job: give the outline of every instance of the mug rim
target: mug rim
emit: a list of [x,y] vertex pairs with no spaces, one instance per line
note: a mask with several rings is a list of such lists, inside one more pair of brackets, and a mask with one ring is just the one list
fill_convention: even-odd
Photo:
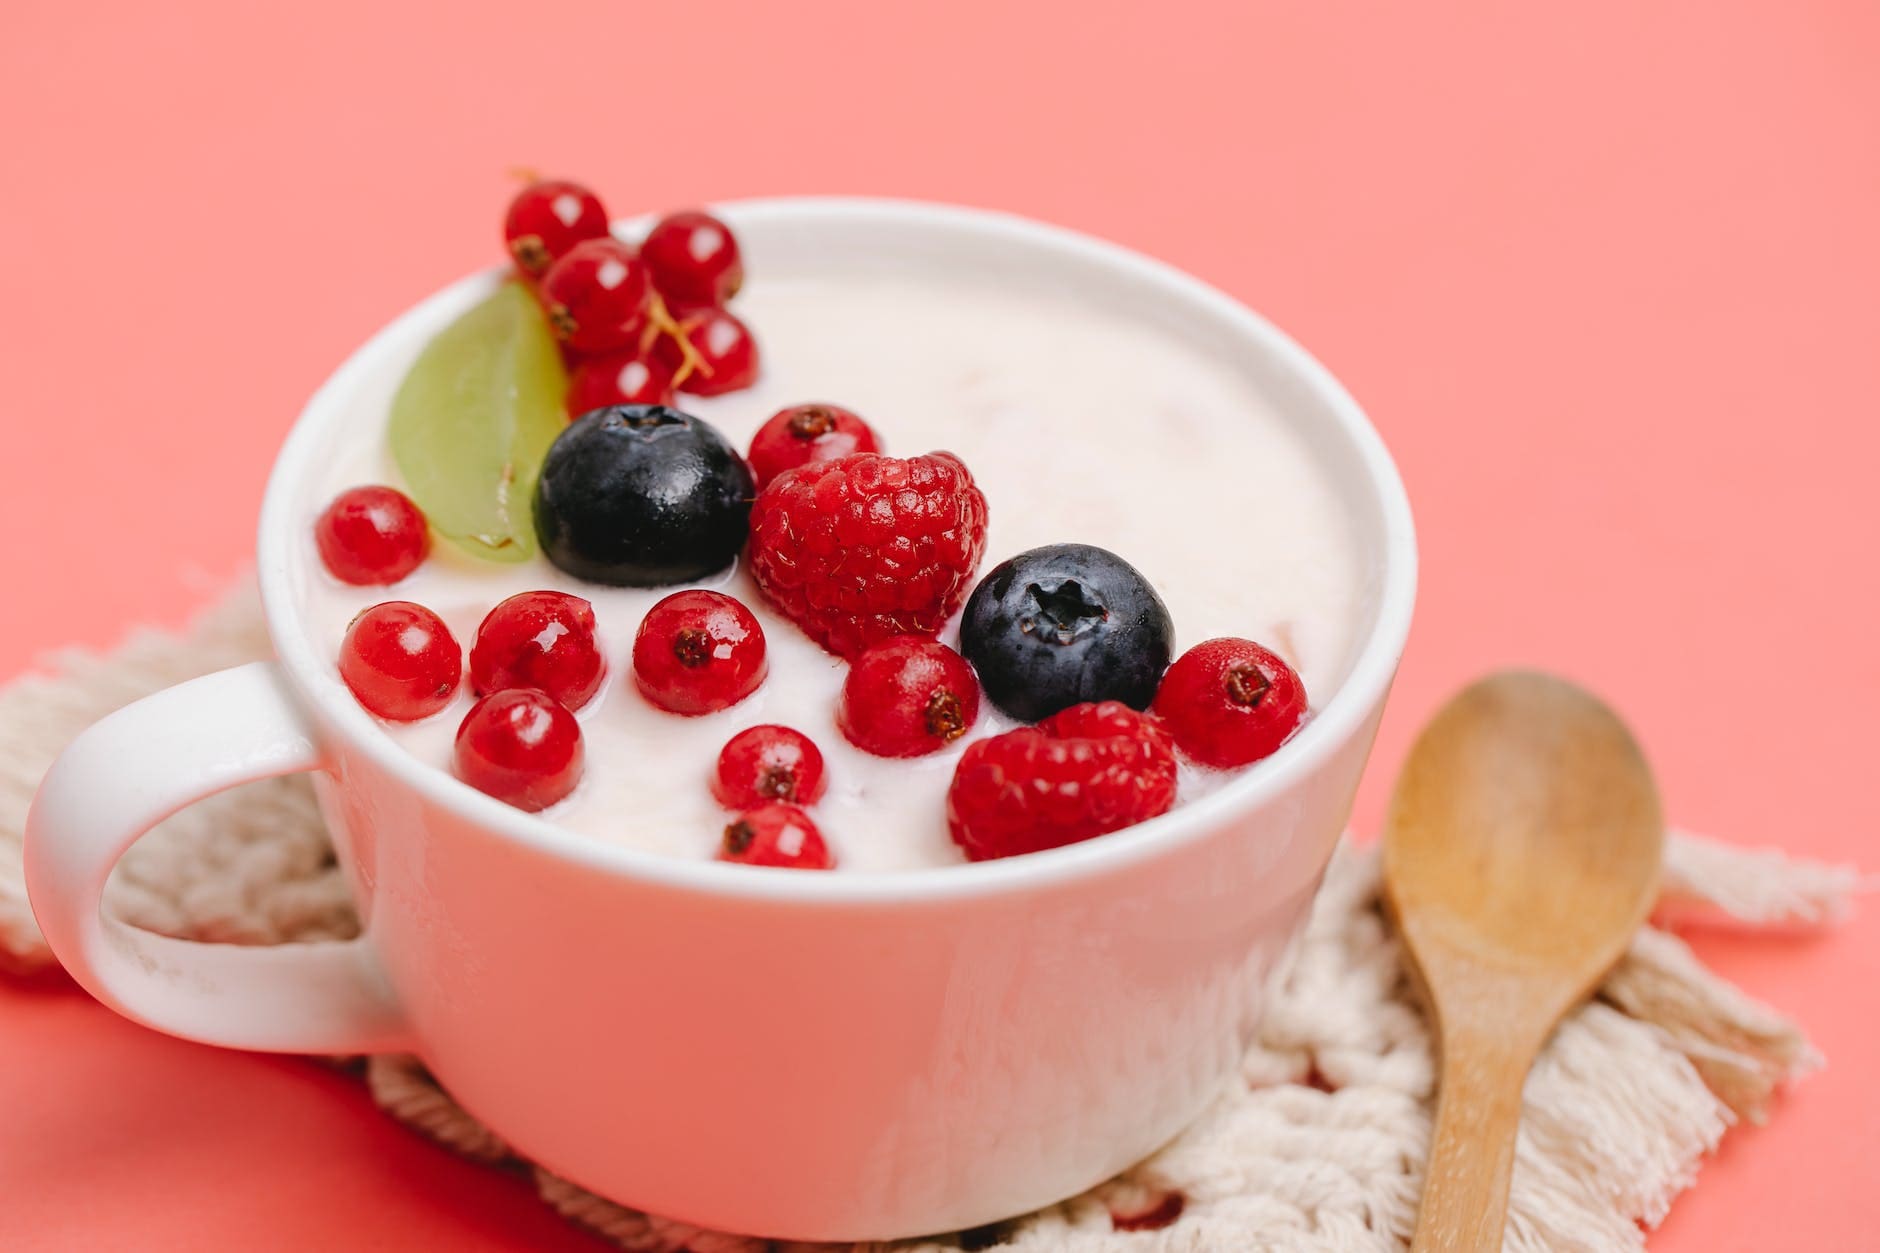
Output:
[[[1320,769],[1384,701],[1406,642],[1415,598],[1417,555],[1409,501],[1393,459],[1363,411],[1336,378],[1297,342],[1247,305],[1175,266],[1088,234],[999,211],[925,201],[867,197],[795,196],[728,201],[711,207],[736,221],[794,220],[868,221],[980,233],[1117,270],[1203,307],[1265,353],[1326,409],[1363,466],[1365,487],[1383,520],[1384,537],[1377,614],[1342,684],[1293,738],[1255,771],[1157,817],[1105,836],[1018,857],[912,870],[814,874],[680,858],[597,840],[482,794],[399,747],[357,702],[339,700],[331,686],[313,680],[326,670],[297,611],[289,555],[299,491],[323,429],[344,410],[337,398],[428,321],[431,311],[490,281],[506,267],[491,267],[447,285],[380,327],[320,384],[290,429],[268,478],[258,527],[258,576],[268,632],[293,690],[324,723],[431,804],[526,848],[593,869],[670,887],[778,902],[906,903],[1025,891],[1117,870],[1186,845],[1234,813],[1255,809]],[[651,218],[615,222],[616,234],[642,229]]]

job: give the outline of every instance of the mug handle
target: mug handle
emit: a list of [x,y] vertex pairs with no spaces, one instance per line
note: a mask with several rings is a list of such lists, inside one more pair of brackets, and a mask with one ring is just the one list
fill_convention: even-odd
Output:
[[29,899],[50,947],[67,970],[97,999],[134,1021],[176,1036],[226,1047],[279,1052],[352,1053],[410,1051],[412,1037],[368,939],[268,946],[199,943],[153,934],[104,915],[101,898],[111,869],[129,846],[158,822],[194,802],[245,782],[326,768],[324,755],[275,662],[256,662],[181,683],[112,713],[81,733],[56,760],[38,789],[25,826],[24,863]]

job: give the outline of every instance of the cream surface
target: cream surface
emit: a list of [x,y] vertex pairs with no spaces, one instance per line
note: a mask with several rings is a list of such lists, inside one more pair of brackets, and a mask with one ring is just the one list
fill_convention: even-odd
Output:
[[[1299,669],[1314,707],[1324,704],[1350,662],[1365,576],[1341,504],[1303,441],[1240,375],[1163,328],[1038,292],[1017,292],[981,282],[859,276],[758,280],[736,302],[763,349],[763,377],[755,388],[717,399],[681,398],[678,406],[715,424],[741,450],[761,421],[783,406],[819,399],[846,405],[866,417],[895,456],[947,448],[966,460],[990,502],[987,568],[1020,550],[1056,541],[1099,544],[1131,560],[1163,594],[1176,624],[1178,650],[1215,635],[1248,636],[1276,649]],[[945,830],[944,793],[964,743],[918,761],[876,759],[846,743],[833,716],[846,665],[813,645],[787,620],[769,611],[741,568],[705,582],[749,604],[766,629],[771,674],[761,690],[733,709],[695,719],[662,713],[639,696],[629,669],[630,642],[647,608],[674,589],[616,589],[577,582],[539,557],[518,566],[481,563],[440,542],[426,565],[393,589],[344,587],[311,559],[303,597],[310,631],[334,659],[347,624],[360,609],[387,599],[412,599],[439,613],[467,651],[483,614],[509,594],[542,587],[570,591],[594,602],[610,676],[601,693],[581,713],[588,772],[578,791],[544,816],[593,838],[678,857],[712,857],[727,819],[706,785],[720,747],[742,727],[780,721],[813,737],[829,762],[830,791],[812,810],[842,869],[906,870],[961,861]],[[362,390],[346,455],[334,457],[307,519],[308,550],[314,511],[346,486],[400,482],[383,434],[397,370]],[[422,760],[448,771],[454,732],[473,699],[466,684],[450,708],[420,724],[385,724],[388,734]],[[1182,802],[1233,777],[1183,766]],[[969,739],[1011,728],[988,702]]]

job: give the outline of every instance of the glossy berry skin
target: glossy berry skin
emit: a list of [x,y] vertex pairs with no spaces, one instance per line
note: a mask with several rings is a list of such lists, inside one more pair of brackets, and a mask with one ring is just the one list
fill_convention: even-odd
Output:
[[480,696],[508,688],[539,689],[573,712],[589,702],[601,686],[606,668],[596,639],[596,621],[591,603],[582,598],[549,589],[516,594],[499,603],[480,624],[468,658],[473,690]]
[[350,623],[340,648],[338,666],[342,679],[367,711],[390,721],[415,721],[437,713],[450,702],[460,683],[463,665],[460,646],[435,613],[410,601],[389,601],[365,609]]
[[567,797],[579,782],[584,770],[584,742],[577,719],[563,706],[545,693],[531,689],[505,689],[482,698],[469,710],[455,739],[453,765],[456,776],[482,792],[530,813],[541,810]]
[[610,237],[578,243],[551,266],[540,281],[539,294],[556,337],[569,350],[585,354],[605,353],[638,345],[648,314],[651,289],[644,264],[632,248]]
[[571,424],[550,447],[536,484],[535,525],[543,551],[557,567],[588,582],[643,587],[692,582],[726,567],[745,543],[754,487],[748,467],[721,434],[708,423],[664,406],[619,406],[589,413]]
[[841,690],[837,716],[839,727],[851,743],[874,755],[895,758],[922,756],[939,750],[962,737],[975,723],[979,712],[979,684],[964,657],[937,641],[923,636],[898,636],[872,646],[855,658]]
[[784,726],[768,724],[749,727],[732,738],[721,751],[710,783],[713,796],[729,809],[744,810],[780,800],[804,806],[816,803],[826,789],[825,762],[819,749],[806,735]]
[[741,320],[724,309],[712,308],[687,313],[678,319],[679,331],[691,345],[699,360],[687,363],[671,335],[662,335],[653,346],[652,353],[672,371],[677,390],[699,396],[716,396],[748,387],[756,381],[761,363],[753,335]]
[[844,407],[814,402],[785,409],[772,416],[753,436],[748,459],[760,490],[784,472],[812,462],[828,461],[857,452],[881,452],[881,446],[875,433],[862,418]]
[[1174,628],[1168,609],[1148,581],[1132,565],[1107,550],[1084,544],[1056,544],[1030,550],[1001,563],[987,574],[968,600],[961,624],[961,651],[972,662],[993,704],[1020,721],[1035,722],[1079,702],[1116,700],[1138,710],[1148,708],[1173,652]]
[[539,278],[556,261],[581,242],[608,236],[609,226],[606,211],[596,194],[581,185],[563,180],[544,180],[531,183],[517,194],[509,206],[504,225],[505,244],[521,273],[531,278]]
[[823,838],[808,814],[793,803],[774,801],[743,813],[725,828],[717,860],[741,864],[791,869],[830,870],[835,864]]
[[1301,678],[1281,657],[1257,643],[1236,637],[1208,640],[1188,650],[1169,668],[1152,707],[1184,754],[1202,765],[1225,769],[1246,765],[1272,754],[1301,726],[1307,711],[1307,697]]
[[750,570],[765,597],[826,650],[852,659],[868,646],[900,634],[936,635],[965,599],[985,548],[987,504],[963,462],[945,452],[901,459],[866,452],[804,466],[775,480],[759,494],[750,516]]
[[582,360],[571,373],[565,404],[570,419],[576,419],[594,410],[618,405],[668,405],[674,396],[670,371],[659,361],[642,356],[635,347]]
[[416,504],[399,490],[385,486],[362,486],[346,490],[334,499],[314,524],[316,544],[327,570],[343,582],[354,585],[387,585],[398,582],[423,563],[431,544],[426,518]]
[[972,861],[1039,851],[1085,840],[1138,823],[1168,811],[1175,799],[1177,767],[1170,739],[1152,718],[1116,701],[1072,706],[1038,724],[972,743],[961,758],[947,796],[948,820],[951,837]]
[[671,311],[681,313],[721,305],[732,298],[742,286],[744,273],[739,244],[729,228],[718,219],[702,211],[690,210],[669,214],[654,225],[640,247],[653,282]]
[[760,686],[767,674],[766,643],[762,628],[750,611],[734,598],[711,590],[693,589],[672,594],[652,606],[636,634],[632,654],[636,683],[649,701],[663,710],[689,716],[716,712],[742,701]]

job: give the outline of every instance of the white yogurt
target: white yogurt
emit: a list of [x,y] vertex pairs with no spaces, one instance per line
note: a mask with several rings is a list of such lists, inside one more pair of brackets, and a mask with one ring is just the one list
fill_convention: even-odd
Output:
[[[895,456],[947,449],[965,459],[990,503],[986,569],[1015,553],[1050,542],[1085,542],[1112,549],[1140,568],[1166,600],[1177,628],[1177,650],[1215,635],[1247,636],[1273,647],[1300,671],[1313,707],[1322,706],[1350,662],[1362,577],[1349,523],[1312,452],[1245,380],[1171,331],[1050,295],[964,281],[849,276],[756,281],[736,303],[764,352],[758,386],[717,399],[680,398],[680,407],[715,424],[741,450],[764,419],[785,405],[826,400],[860,412]],[[628,669],[631,640],[647,608],[674,589],[619,589],[580,583],[539,557],[520,566],[481,563],[440,542],[426,564],[394,589],[344,587],[312,560],[304,604],[310,632],[335,660],[347,623],[363,608],[387,599],[412,599],[438,612],[468,652],[477,625],[493,604],[518,591],[555,587],[593,601],[610,675],[600,693],[579,715],[586,741],[586,778],[574,794],[543,816],[593,838],[680,857],[711,858],[728,818],[706,786],[720,747],[743,727],[783,722],[814,738],[828,761],[829,792],[812,810],[842,869],[902,870],[961,861],[946,832],[943,796],[964,743],[917,761],[876,759],[845,742],[833,716],[845,667],[768,608],[741,568],[707,582],[750,605],[766,630],[771,674],[755,695],[727,711],[694,719],[659,712],[639,695]],[[384,439],[395,374],[362,392],[350,455],[333,459],[319,502],[360,483],[401,483]],[[448,771],[454,732],[473,699],[466,685],[446,711],[417,724],[384,724],[394,739],[422,760]],[[1187,801],[1230,777],[1184,766],[1179,797]],[[988,702],[968,739],[1011,728]],[[957,647],[957,622],[942,638]]]

